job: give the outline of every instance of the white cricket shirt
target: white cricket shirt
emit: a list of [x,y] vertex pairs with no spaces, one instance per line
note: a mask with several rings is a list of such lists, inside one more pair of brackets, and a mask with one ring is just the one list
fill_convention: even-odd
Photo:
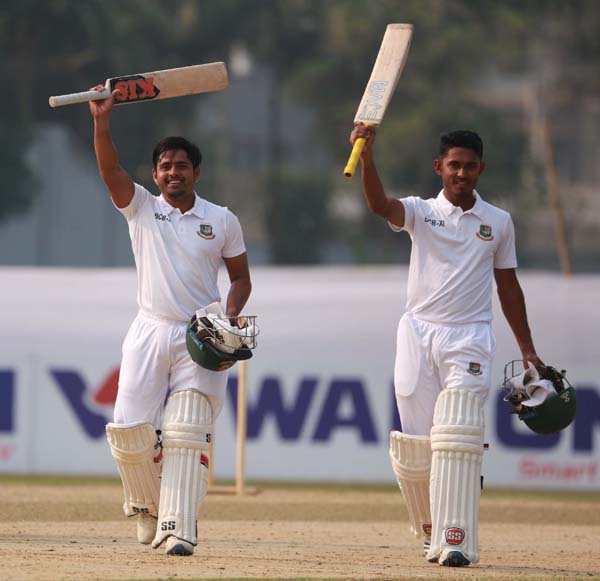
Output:
[[218,271],[222,258],[231,258],[242,254],[246,251],[241,227],[235,215],[226,208],[209,202],[197,196],[193,208],[183,214],[165,201],[162,195],[157,197],[139,184],[135,184],[134,196],[129,205],[118,210],[127,218],[137,272],[138,289],[137,300],[141,312],[151,317],[184,322],[188,322],[198,308],[221,300],[217,283]]
[[492,320],[493,270],[517,267],[514,227],[509,213],[486,202],[475,191],[476,201],[473,208],[465,212],[447,200],[442,190],[437,197],[426,200],[418,197],[401,198],[405,211],[405,224],[402,230],[390,224],[394,231],[406,230],[412,238],[412,246],[409,270],[406,311],[425,321],[452,324],[464,324],[476,322],[488,322]]

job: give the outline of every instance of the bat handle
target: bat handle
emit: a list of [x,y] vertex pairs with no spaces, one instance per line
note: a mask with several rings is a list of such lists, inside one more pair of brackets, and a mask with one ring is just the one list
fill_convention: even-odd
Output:
[[344,169],[344,175],[349,178],[353,177],[366,141],[365,138],[357,138],[354,143],[352,151],[350,155],[347,163]]
[[110,87],[106,87],[101,91],[94,90],[70,94],[65,95],[53,96],[49,97],[49,103],[51,107],[54,107],[79,103],[95,100],[99,100],[107,98],[111,95]]

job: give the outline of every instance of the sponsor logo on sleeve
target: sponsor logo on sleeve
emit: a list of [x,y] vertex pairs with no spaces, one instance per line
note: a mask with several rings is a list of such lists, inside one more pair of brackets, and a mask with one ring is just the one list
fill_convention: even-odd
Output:
[[445,221],[442,219],[438,219],[426,217],[424,219],[425,223],[429,223],[432,227],[445,227]]

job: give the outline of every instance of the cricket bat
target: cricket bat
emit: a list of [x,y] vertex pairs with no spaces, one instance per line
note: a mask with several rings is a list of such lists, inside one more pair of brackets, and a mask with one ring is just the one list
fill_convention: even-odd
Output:
[[[395,23],[387,26],[372,72],[355,117],[354,122],[362,122],[366,125],[380,125],[404,67],[410,45],[413,28],[412,24],[403,24]],[[355,142],[347,164],[344,170],[345,177],[353,177],[364,146],[365,138],[358,138]]]
[[222,90],[228,86],[228,77],[226,67],[223,62],[210,63],[112,78],[106,80],[104,90],[98,91],[94,90],[71,94],[49,97],[49,105],[53,107],[104,99],[110,96],[115,89],[119,91],[115,98],[115,104],[129,104]]

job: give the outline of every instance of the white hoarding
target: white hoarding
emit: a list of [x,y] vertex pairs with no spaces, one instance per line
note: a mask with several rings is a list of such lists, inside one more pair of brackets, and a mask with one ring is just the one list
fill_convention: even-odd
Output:
[[[261,332],[258,348],[248,366],[247,478],[315,481],[394,482],[387,454],[389,432],[397,422],[392,382],[396,324],[404,308],[407,271],[405,267],[307,267],[253,269],[254,292],[246,312],[258,315]],[[111,420],[122,339],[135,313],[136,279],[132,269],[39,269],[3,268],[0,310],[0,472],[117,474],[104,437],[104,425]],[[527,298],[529,318],[538,352],[546,362],[566,369],[578,392],[578,415],[573,425],[560,434],[542,437],[529,432],[516,417],[509,415],[497,389],[486,402],[486,439],[490,446],[484,460],[484,475],[489,486],[599,489],[600,413],[600,310],[596,307],[600,291],[600,276],[573,276],[566,279],[557,274],[521,272],[519,276]],[[235,404],[237,381],[235,367],[229,382],[227,401],[216,428],[215,477],[232,478],[235,470]],[[500,385],[504,363],[519,356],[515,341],[495,302],[495,324],[498,346],[494,375]]]

